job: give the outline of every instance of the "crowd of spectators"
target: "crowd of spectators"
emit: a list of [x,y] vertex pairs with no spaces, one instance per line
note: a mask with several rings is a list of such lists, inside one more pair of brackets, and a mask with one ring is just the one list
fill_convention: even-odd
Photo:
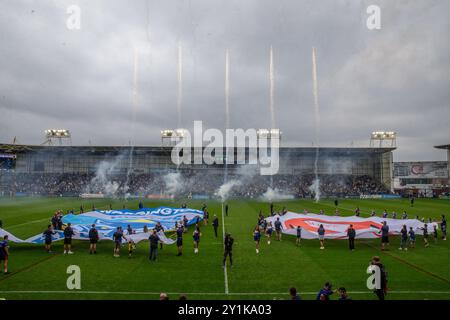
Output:
[[[213,196],[225,182],[232,184],[228,195],[231,197],[256,198],[264,194],[269,188],[299,198],[307,198],[314,197],[315,193],[313,186],[315,178],[314,174],[304,175],[277,175],[273,176],[230,174],[226,176],[222,174],[209,174],[205,172],[191,172],[138,174],[137,173],[104,175],[100,177],[94,173],[79,174],[67,173],[62,174],[14,173],[3,174],[1,178],[0,191],[3,195],[22,193],[33,195],[78,195],[84,193],[102,193],[108,195],[119,195],[126,194],[142,196],[160,194],[179,196],[202,195]],[[389,193],[388,189],[373,177],[367,176],[337,175],[319,175],[321,197],[339,197]]]

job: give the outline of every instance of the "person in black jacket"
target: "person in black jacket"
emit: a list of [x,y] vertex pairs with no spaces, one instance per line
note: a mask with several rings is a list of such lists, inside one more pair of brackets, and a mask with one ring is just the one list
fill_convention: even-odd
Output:
[[352,225],[351,224],[347,230],[347,234],[349,243],[349,248],[352,252],[355,248],[355,242],[356,232]]
[[219,221],[216,215],[214,215],[214,218],[212,223],[214,230],[216,239],[218,236],[218,231]]
[[226,262],[227,256],[229,256],[230,262],[230,267],[232,267],[232,249],[234,241],[234,240],[228,232],[225,236],[224,241],[224,252],[223,267],[226,267]]
[[375,289],[374,291],[377,296],[379,300],[385,300],[385,298],[387,291],[387,273],[385,267],[381,262],[379,257],[378,256],[374,256],[371,261],[371,265],[375,265],[379,267],[380,271],[380,287]]
[[92,224],[92,228],[89,231],[90,249],[90,254],[92,254],[92,253],[96,254],[96,248],[99,237],[97,229],[95,228],[95,224]]
[[157,255],[159,238],[156,230],[153,230],[152,233],[149,238],[150,246],[150,253],[149,260],[152,261],[156,261]]

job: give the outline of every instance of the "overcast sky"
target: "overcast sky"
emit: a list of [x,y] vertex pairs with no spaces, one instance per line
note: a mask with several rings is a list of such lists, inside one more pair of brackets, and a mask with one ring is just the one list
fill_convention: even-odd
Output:
[[[38,144],[43,142],[45,128],[65,128],[71,130],[73,145],[127,145],[131,139],[137,145],[160,145],[160,129],[177,127],[177,85],[178,42],[182,49],[182,127],[191,128],[194,120],[203,120],[205,127],[223,128],[225,123],[224,100],[225,50],[230,50],[230,94],[231,128],[270,128],[269,95],[269,50],[272,45],[274,56],[274,90],[276,124],[283,132],[282,146],[311,146],[314,136],[314,112],[312,86],[311,47],[317,48],[320,119],[320,145],[325,146],[368,146],[370,132],[377,130],[392,130],[398,132],[395,161],[446,159],[446,153],[432,146],[450,143],[450,60],[449,23],[450,1],[378,1],[231,0],[151,0],[121,1],[114,0],[56,1],[0,0],[0,143],[10,143],[15,135],[22,144]],[[381,6],[381,30],[368,30],[366,26],[366,9],[371,3]],[[66,27],[67,7],[76,3],[81,9],[81,30],[71,30]],[[133,68],[135,47],[138,53],[136,108],[133,106]]]

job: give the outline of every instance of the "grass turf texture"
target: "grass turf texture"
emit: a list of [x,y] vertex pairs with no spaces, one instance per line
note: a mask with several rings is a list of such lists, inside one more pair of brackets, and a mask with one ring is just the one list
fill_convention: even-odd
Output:
[[[398,250],[400,238],[392,236],[390,250],[382,253],[379,249],[380,239],[357,240],[355,252],[349,252],[346,240],[327,240],[325,250],[319,250],[318,240],[303,240],[300,247],[295,246],[295,237],[284,235],[282,241],[278,242],[273,239],[270,245],[262,237],[260,253],[256,254],[252,234],[260,208],[267,215],[270,204],[256,201],[232,200],[229,204],[229,216],[224,218],[226,231],[231,233],[235,240],[233,252],[234,266],[227,269],[229,295],[225,294],[224,270],[222,266],[222,205],[217,202],[206,202],[210,213],[210,225],[201,227],[202,235],[199,254],[193,253],[192,226],[184,238],[184,255],[176,258],[176,245],[166,245],[158,253],[158,260],[155,264],[148,261],[149,243],[141,242],[130,260],[127,255],[127,250],[124,246],[120,259],[112,257],[113,241],[99,242],[97,255],[88,255],[88,241],[74,241],[74,255],[63,255],[62,241],[53,244],[54,254],[45,253],[43,246],[11,243],[10,248],[9,275],[0,274],[0,298],[13,299],[157,299],[160,292],[168,292],[171,299],[177,299],[179,294],[186,293],[189,299],[288,299],[288,289],[292,286],[296,287],[304,299],[313,299],[325,281],[331,281],[336,289],[344,285],[353,299],[376,299],[375,295],[366,288],[366,268],[372,255],[379,255],[389,271],[389,293],[386,299],[450,299],[450,241],[439,240],[436,245],[430,236],[430,248],[424,248],[422,236],[417,237],[416,248],[406,252]],[[0,217],[6,230],[19,237],[26,238],[44,231],[53,212],[58,209],[77,211],[82,203],[87,210],[94,204],[98,208],[108,208],[110,203],[116,208],[122,208],[123,200],[83,200],[76,198],[0,198]],[[439,219],[441,214],[450,212],[450,200],[417,199],[412,209],[406,200],[339,200],[339,209],[342,215],[352,215],[357,205],[362,211],[361,216],[366,216],[373,209],[379,214],[385,209],[398,212],[398,217],[406,209],[411,219],[417,215]],[[292,211],[301,213],[305,209],[315,213],[323,208],[328,215],[334,212],[333,200],[325,200],[318,203],[308,200],[275,202],[275,210],[285,206]],[[81,290],[68,290],[66,286],[67,277],[66,270],[69,265],[78,265],[81,269]],[[211,221],[214,213],[220,218],[219,237],[215,239]],[[160,205],[177,206],[181,201],[175,203],[143,200],[146,207],[155,207]],[[200,208],[203,201],[188,201],[188,207]],[[128,208],[137,208],[139,199],[125,202]]]

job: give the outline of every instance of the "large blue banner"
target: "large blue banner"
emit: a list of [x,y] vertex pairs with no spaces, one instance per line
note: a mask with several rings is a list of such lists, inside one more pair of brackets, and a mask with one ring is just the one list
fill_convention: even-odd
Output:
[[[145,226],[149,230],[153,229],[157,223],[161,224],[165,231],[170,231],[175,230],[177,222],[184,224],[185,219],[188,226],[194,224],[203,219],[203,211],[194,209],[184,208],[159,207],[157,208],[145,208],[137,210],[130,210],[126,209],[120,210],[100,210],[92,211],[77,215],[69,214],[61,218],[64,224],[71,223],[75,234],[73,239],[89,239],[88,234],[92,224],[95,224],[99,234],[100,239],[111,239],[118,226],[122,227],[126,235],[128,224],[133,230],[132,239],[138,242],[147,238],[149,234],[144,234]],[[39,234],[26,240],[22,240],[0,229],[0,235],[8,234],[13,242],[20,242],[42,244],[45,240],[43,234]],[[63,231],[56,231],[52,237],[54,241],[64,238]],[[164,234],[160,234],[160,238],[164,238]]]

